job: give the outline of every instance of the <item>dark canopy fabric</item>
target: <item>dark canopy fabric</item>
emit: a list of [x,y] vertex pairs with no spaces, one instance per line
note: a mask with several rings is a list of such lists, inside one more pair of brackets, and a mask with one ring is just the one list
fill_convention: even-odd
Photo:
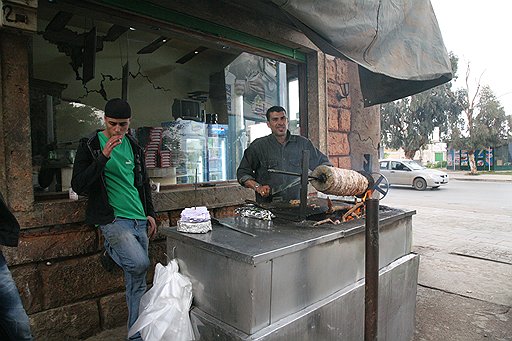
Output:
[[271,0],[284,11],[293,23],[325,53],[336,56],[344,56],[358,64],[362,92],[365,106],[384,103],[412,95],[449,81],[453,77],[450,62],[430,0],[323,0],[319,1],[305,0]]

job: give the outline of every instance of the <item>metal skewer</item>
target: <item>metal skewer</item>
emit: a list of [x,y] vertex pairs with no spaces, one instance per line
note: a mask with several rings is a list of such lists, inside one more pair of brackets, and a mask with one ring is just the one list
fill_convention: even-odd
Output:
[[217,219],[212,217],[211,220],[212,222],[217,224],[228,228],[238,232],[241,233],[254,237],[256,237],[256,234],[251,233],[240,229],[235,227],[230,224],[223,222],[222,222]]
[[196,209],[197,205],[197,174],[198,172],[196,167],[195,171],[195,175],[194,188],[194,209]]
[[[301,177],[303,175],[300,173],[292,172],[281,170],[275,169],[269,168],[271,169],[267,169],[269,173],[273,173],[289,175]],[[309,180],[310,179],[321,180],[320,178],[310,175],[308,175]]]

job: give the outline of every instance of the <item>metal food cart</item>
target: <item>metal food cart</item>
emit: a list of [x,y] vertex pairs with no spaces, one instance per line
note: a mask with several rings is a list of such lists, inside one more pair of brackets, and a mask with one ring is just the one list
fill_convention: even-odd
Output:
[[[337,225],[331,224],[313,226],[314,221],[306,220],[298,222],[280,219],[268,221],[236,216],[220,219],[221,223],[255,234],[251,236],[217,224],[208,234],[189,234],[177,232],[173,227],[162,230],[167,238],[168,255],[173,254],[178,260],[181,272],[192,280],[194,297],[191,319],[201,340],[363,340],[364,331],[365,219],[354,220]],[[380,248],[379,255],[378,339],[383,340],[409,340],[413,337],[419,257],[411,252],[412,238],[412,216],[415,212],[381,206],[379,213]]]

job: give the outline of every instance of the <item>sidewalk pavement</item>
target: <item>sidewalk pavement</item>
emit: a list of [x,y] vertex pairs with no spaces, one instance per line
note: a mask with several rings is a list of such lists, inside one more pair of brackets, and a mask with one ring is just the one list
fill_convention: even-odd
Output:
[[[512,281],[512,235],[502,223],[511,216],[501,215],[493,217],[489,214],[482,217],[482,213],[465,211],[462,223],[460,211],[419,207],[414,218],[413,251],[420,255],[420,264],[418,284],[415,341],[435,341],[439,340],[462,341],[478,341],[482,340],[505,341],[512,341]],[[487,225],[495,228],[470,226],[479,219],[485,220]],[[439,216],[443,216],[443,223],[434,223]]]
[[118,327],[114,329],[106,330],[102,332],[84,340],[85,341],[125,341],[127,338],[127,327],[125,326],[121,326],[123,327]]
[[457,171],[446,169],[441,169],[449,174],[450,180],[476,181],[481,181],[504,182],[512,182],[512,175],[508,174],[501,174],[498,172],[494,173],[490,173],[480,172],[476,175],[472,175],[467,171]]

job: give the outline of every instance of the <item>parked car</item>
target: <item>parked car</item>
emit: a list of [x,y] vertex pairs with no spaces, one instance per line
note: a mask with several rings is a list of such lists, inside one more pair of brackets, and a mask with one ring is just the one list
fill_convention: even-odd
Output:
[[412,186],[417,190],[424,190],[428,187],[434,189],[449,182],[449,177],[447,173],[437,170],[424,167],[412,160],[406,159],[379,159],[380,167],[380,173],[386,177],[391,185],[407,185]]

